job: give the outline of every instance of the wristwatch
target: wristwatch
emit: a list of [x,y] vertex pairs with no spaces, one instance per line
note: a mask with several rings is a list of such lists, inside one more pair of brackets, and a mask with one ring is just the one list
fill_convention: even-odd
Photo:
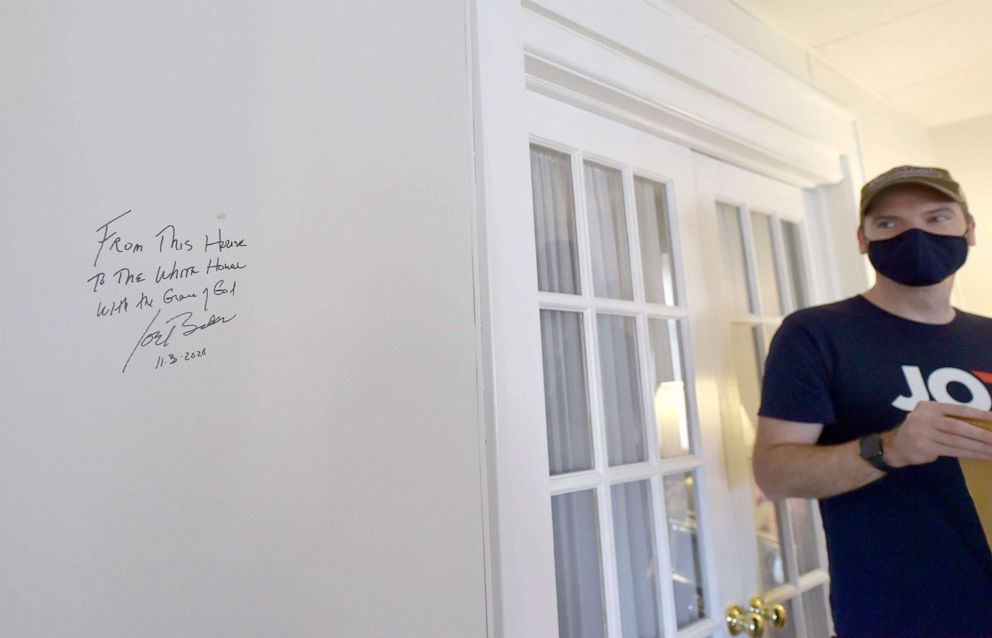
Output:
[[897,469],[884,461],[883,454],[883,448],[880,434],[875,433],[861,437],[860,442],[860,456],[874,467],[884,472],[891,472]]

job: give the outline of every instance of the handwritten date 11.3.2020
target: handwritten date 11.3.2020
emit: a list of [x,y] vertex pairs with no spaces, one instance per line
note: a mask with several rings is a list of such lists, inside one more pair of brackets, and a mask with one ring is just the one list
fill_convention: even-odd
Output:
[[199,350],[189,351],[183,353],[182,357],[169,353],[163,355],[159,355],[155,365],[155,369],[193,360],[202,357],[206,355],[206,347]]

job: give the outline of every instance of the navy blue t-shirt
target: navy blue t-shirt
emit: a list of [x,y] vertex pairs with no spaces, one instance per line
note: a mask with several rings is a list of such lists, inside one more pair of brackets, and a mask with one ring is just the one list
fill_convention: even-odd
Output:
[[[830,563],[831,599],[837,638],[903,638],[939,636],[943,638],[992,638],[992,555],[957,459],[942,457],[933,463],[899,469],[860,489],[820,501]],[[838,444],[898,426],[920,399],[963,404],[987,410],[992,406],[992,319],[957,311],[952,323],[941,325],[919,323],[890,314],[860,296],[835,303],[802,310],[787,317],[771,343],[764,377],[760,415],[784,420],[825,424],[817,444]]]

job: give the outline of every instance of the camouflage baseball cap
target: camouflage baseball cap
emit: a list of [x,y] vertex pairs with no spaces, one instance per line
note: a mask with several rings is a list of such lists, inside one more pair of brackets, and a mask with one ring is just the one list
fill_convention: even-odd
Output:
[[959,203],[967,215],[968,209],[964,193],[959,184],[954,180],[946,169],[934,167],[921,167],[905,165],[893,168],[883,173],[866,183],[861,190],[860,215],[863,217],[879,194],[891,187],[902,184],[918,184],[932,188],[944,194],[954,201]]

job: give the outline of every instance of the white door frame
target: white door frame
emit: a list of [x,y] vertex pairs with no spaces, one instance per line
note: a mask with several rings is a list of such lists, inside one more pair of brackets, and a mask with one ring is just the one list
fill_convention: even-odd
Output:
[[[485,423],[486,486],[489,504],[487,546],[491,636],[510,638],[558,635],[550,509],[547,497],[547,446],[543,412],[530,394],[542,385],[541,371],[524,365],[540,347],[536,271],[530,252],[520,250],[519,228],[533,227],[524,91],[540,92],[763,174],[806,188],[839,183],[825,190],[837,214],[829,219],[825,254],[847,259],[857,252],[835,240],[856,216],[856,186],[861,180],[856,129],[852,114],[793,77],[660,0],[638,3],[542,1],[467,0],[467,20],[472,42],[477,200],[476,222],[481,404],[480,414]],[[820,263],[817,267],[833,271],[834,263]]]

